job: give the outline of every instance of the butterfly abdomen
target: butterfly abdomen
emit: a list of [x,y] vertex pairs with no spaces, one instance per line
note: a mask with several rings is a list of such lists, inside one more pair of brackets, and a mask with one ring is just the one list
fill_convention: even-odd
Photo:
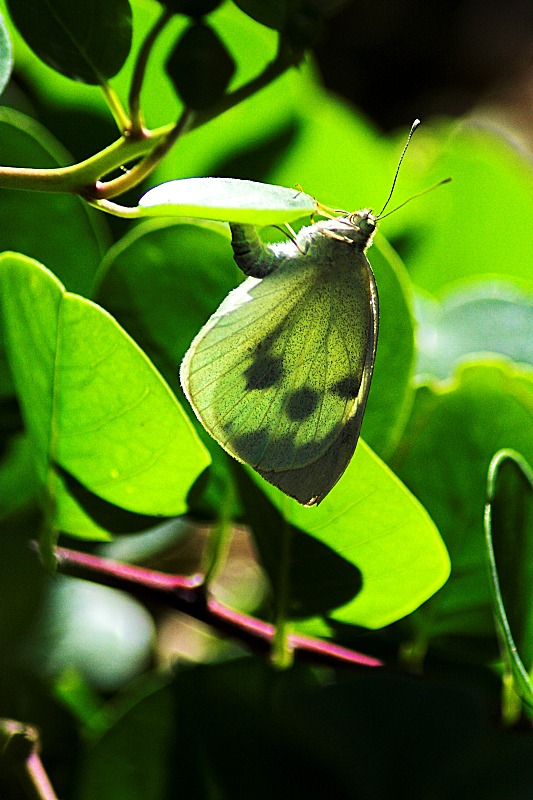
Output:
[[264,277],[274,270],[276,263],[276,259],[272,252],[266,247],[258,235],[254,225],[230,224],[234,259],[237,265],[245,275],[260,278]]

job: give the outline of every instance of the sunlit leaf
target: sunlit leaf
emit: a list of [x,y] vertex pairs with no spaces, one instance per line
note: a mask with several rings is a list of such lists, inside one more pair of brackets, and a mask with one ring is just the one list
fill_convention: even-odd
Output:
[[[437,529],[424,508],[378,457],[360,440],[352,461],[337,485],[318,507],[305,508],[283,494],[249,470],[251,476],[260,486],[284,519],[293,526],[321,542],[361,573],[363,586],[354,580],[354,596],[351,601],[331,611],[330,618],[337,621],[373,628],[382,627],[411,612],[438,590],[447,579],[450,566],[448,556]],[[317,549],[314,557],[321,557]]]
[[[25,424],[33,442],[37,475],[55,507],[55,525],[62,527],[71,498],[66,490],[69,478],[109,503],[139,514],[173,516],[185,512],[187,494],[196,479],[209,463],[208,456],[170,390],[151,363],[110,315],[88,300],[68,292],[50,272],[36,262],[18,254],[4,254],[1,258],[0,279],[3,320],[10,364],[22,407]],[[82,536],[85,530],[71,530]]]

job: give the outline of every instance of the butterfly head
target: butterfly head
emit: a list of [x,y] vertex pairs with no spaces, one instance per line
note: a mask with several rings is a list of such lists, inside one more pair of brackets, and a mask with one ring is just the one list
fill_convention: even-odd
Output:
[[349,223],[354,229],[354,230],[359,232],[364,239],[369,243],[377,227],[378,217],[372,213],[371,209],[365,209],[353,213],[348,216]]
[[319,230],[328,237],[353,245],[354,244],[359,245],[362,249],[366,249],[370,245],[377,226],[377,218],[370,209],[363,209],[363,210],[321,222],[318,226]]

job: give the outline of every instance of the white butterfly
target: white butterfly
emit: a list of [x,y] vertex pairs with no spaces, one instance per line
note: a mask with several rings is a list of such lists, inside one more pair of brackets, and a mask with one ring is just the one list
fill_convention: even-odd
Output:
[[182,363],[180,375],[183,389],[201,423],[226,451],[240,461],[250,465],[269,482],[308,507],[321,501],[344,473],[356,447],[371,382],[378,335],[378,295],[374,275],[365,254],[378,220],[369,209],[345,217],[329,220],[301,229],[294,242],[264,246],[252,225],[231,225],[235,260],[249,278],[232,291],[195,338]]

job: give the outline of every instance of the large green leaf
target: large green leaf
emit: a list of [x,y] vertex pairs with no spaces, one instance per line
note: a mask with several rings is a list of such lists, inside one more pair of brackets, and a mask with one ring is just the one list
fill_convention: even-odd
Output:
[[37,474],[55,506],[55,526],[83,536],[86,530],[72,530],[68,522],[72,500],[65,488],[73,480],[107,502],[139,514],[173,516],[186,511],[188,490],[209,463],[209,458],[169,388],[148,359],[110,315],[90,301],[68,292],[50,272],[34,261],[18,254],[4,254],[1,258],[0,279],[3,320],[10,364],[20,400],[27,429],[32,438]]
[[488,478],[488,501],[485,511],[485,533],[495,618],[499,634],[503,660],[513,679],[516,691],[533,714],[533,684],[528,671],[533,665],[533,590],[533,471],[520,455],[512,451],[502,450],[497,453],[491,462]]
[[132,32],[131,11],[128,0],[86,0],[80,3],[73,3],[68,0],[6,0],[12,20],[31,49],[47,64],[67,77],[91,84],[96,84],[115,75],[121,68],[129,52]]
[[[412,415],[392,464],[397,473],[429,511],[444,539],[452,559],[452,573],[449,581],[412,619],[416,634],[423,642],[439,637],[466,637],[485,638],[489,647],[494,645],[494,625],[492,617],[490,588],[485,563],[483,516],[486,497],[486,476],[493,454],[503,448],[512,448],[522,453],[529,461],[533,461],[533,370],[515,366],[503,359],[466,364],[458,370],[453,383],[423,387],[419,390]],[[471,639],[465,641],[463,655],[473,658]],[[455,638],[454,646],[461,643]]]
[[[340,481],[318,507],[305,508],[281,493],[250,470],[250,474],[285,520],[294,528],[308,534],[337,555],[338,559],[352,565],[353,599],[330,611],[329,617],[336,621],[373,628],[382,627],[410,613],[441,587],[448,577],[450,565],[447,553],[436,527],[423,507],[389,469],[361,440],[352,460]],[[306,571],[320,572],[321,549],[307,549]],[[264,528],[258,535],[269,536],[269,531]]]

